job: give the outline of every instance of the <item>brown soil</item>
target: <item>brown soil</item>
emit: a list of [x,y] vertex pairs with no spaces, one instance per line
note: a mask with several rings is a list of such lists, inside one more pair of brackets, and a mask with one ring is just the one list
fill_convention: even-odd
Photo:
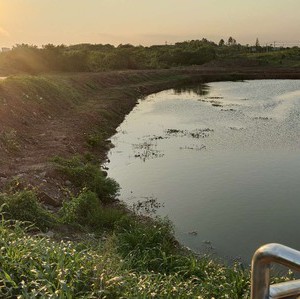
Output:
[[110,144],[106,142],[97,147],[90,147],[87,142],[87,136],[96,131],[101,132],[105,139],[110,137],[118,126],[135,105],[137,98],[154,92],[173,87],[181,83],[218,81],[222,80],[278,78],[285,79],[300,79],[300,69],[295,69],[247,67],[242,68],[207,66],[184,69],[133,71],[125,71],[119,72],[45,75],[49,82],[61,80],[77,92],[73,99],[62,99],[62,94],[52,92],[47,95],[48,90],[41,87],[38,95],[27,94],[28,90],[32,91],[29,87],[17,84],[15,80],[1,79],[0,84],[0,191],[4,191],[12,180],[17,180],[16,187],[21,188],[31,186],[37,189],[40,200],[51,206],[59,205],[66,195],[66,188],[71,188],[70,183],[56,173],[48,159],[56,155],[67,157],[88,152],[93,153],[99,160],[99,165],[104,159]]

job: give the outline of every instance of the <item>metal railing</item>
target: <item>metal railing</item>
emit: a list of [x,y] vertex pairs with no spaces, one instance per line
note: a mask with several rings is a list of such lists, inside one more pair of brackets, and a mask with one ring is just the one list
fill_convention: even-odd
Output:
[[271,263],[275,263],[283,265],[293,270],[300,271],[300,252],[285,246],[273,243],[260,247],[255,253],[252,260],[251,281],[251,299],[277,299],[290,298],[288,299],[300,298],[300,280],[291,281],[270,285],[270,269]]

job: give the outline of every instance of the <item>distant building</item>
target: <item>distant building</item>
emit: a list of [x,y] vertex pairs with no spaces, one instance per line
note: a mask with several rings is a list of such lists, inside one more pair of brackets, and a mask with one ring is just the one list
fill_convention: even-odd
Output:
[[3,51],[1,52],[6,52],[10,51],[10,48],[4,47],[3,46],[1,50]]

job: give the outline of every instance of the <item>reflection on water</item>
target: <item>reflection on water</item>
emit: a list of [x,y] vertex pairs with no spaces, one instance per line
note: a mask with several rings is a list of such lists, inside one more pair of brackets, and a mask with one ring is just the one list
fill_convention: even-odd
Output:
[[186,85],[179,87],[173,89],[174,93],[178,95],[183,94],[181,93],[195,94],[200,96],[204,96],[208,94],[209,92],[209,88],[207,85],[201,84],[192,85]]
[[112,140],[115,146],[110,153],[109,175],[117,180],[122,187],[121,198],[131,206],[137,205],[142,198],[156,198],[158,202],[163,204],[157,212],[161,215],[167,215],[174,223],[177,238],[184,244],[199,253],[208,248],[228,259],[240,257],[247,262],[258,246],[270,242],[277,242],[300,249],[300,216],[300,80],[258,80],[241,82],[221,82],[166,91],[145,97],[127,117]]

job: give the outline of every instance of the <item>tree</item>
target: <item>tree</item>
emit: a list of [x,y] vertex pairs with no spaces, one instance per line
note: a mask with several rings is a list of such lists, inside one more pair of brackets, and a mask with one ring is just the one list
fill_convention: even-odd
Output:
[[230,46],[236,45],[237,44],[236,40],[232,37],[230,36],[228,39],[228,43],[226,43]]
[[221,47],[225,45],[225,43],[224,39],[222,39],[220,40],[218,45]]
[[255,47],[258,48],[260,47],[260,44],[258,38],[256,38]]

